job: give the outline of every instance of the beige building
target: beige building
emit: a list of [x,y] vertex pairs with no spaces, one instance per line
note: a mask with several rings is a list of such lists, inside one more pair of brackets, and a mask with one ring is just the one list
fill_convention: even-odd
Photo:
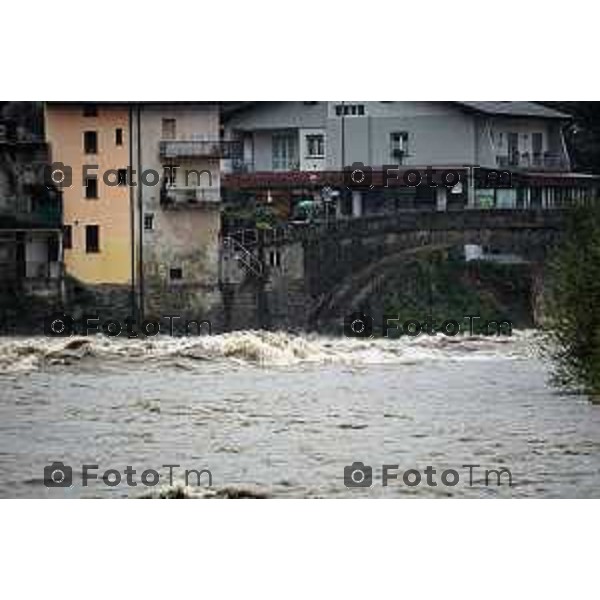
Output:
[[[204,315],[218,300],[218,272],[220,217],[220,168],[221,158],[227,145],[219,141],[220,133],[219,106],[215,103],[149,103],[141,106],[133,121],[134,141],[136,160],[144,172],[138,175],[146,181],[140,188],[140,218],[143,271],[140,276],[140,287],[148,311],[154,314],[168,310],[174,311],[191,310]],[[155,172],[160,174],[159,184],[151,185],[156,179]]]
[[72,185],[64,187],[65,261],[67,273],[85,284],[118,286],[135,291],[136,303],[146,314],[157,315],[175,311],[204,315],[218,303],[218,265],[220,222],[220,160],[228,155],[234,144],[220,141],[220,119],[218,103],[142,103],[128,104],[106,103],[46,103],[46,130],[53,161],[62,163],[72,171]]
[[[108,104],[46,103],[45,128],[52,163],[56,169],[53,177],[63,194],[64,258],[66,273],[85,284],[130,284],[132,280],[132,225],[129,187],[122,181],[116,185],[119,174],[129,166],[129,107],[125,105]],[[63,163],[63,168],[55,163]]]

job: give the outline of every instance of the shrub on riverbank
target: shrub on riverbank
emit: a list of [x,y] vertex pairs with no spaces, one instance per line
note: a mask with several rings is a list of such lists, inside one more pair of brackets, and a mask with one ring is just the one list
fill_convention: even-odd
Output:
[[572,214],[566,237],[550,266],[550,293],[547,301],[548,322],[546,330],[550,341],[550,352],[555,362],[554,379],[558,384],[571,387],[580,387],[595,395],[600,394],[600,208],[581,208]]
[[394,280],[386,282],[383,298],[383,313],[398,315],[401,322],[410,319],[420,319],[429,314],[437,320],[454,319],[460,321],[467,315],[476,315],[487,321],[500,320],[510,321],[515,328],[533,327],[533,319],[531,307],[531,275],[528,265],[501,264],[485,261],[475,261],[466,263],[462,260],[436,255],[408,264]]

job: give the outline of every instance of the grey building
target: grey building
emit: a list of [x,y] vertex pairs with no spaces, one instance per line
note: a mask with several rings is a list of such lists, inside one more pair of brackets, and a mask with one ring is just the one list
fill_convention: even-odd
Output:
[[37,122],[41,120],[38,107],[34,103],[8,102],[0,106],[0,280],[2,284],[1,294],[26,292],[55,297],[61,293],[62,273],[62,204],[60,194],[44,185],[44,169],[47,163],[47,147],[40,128],[36,129]]
[[[361,163],[382,174],[387,166],[399,166],[403,171],[414,169],[458,170],[463,176],[462,185],[432,189],[402,190],[398,187],[354,195],[350,203],[353,215],[382,208],[431,205],[441,209],[466,206],[479,207],[557,206],[569,201],[592,198],[596,179],[573,176],[563,133],[570,116],[533,102],[394,102],[374,101],[312,102],[266,102],[244,103],[225,116],[226,135],[243,143],[243,156],[226,164],[224,186],[232,188],[250,189],[254,186],[276,189],[284,182],[295,182],[316,188],[322,185],[345,186],[333,174],[355,163]],[[473,166],[485,170],[510,171],[511,185],[497,189],[475,184]]]

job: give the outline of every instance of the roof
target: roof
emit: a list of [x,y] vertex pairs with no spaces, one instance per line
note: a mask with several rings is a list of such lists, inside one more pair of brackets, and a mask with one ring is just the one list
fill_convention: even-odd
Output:
[[[465,101],[463,102],[451,102],[451,104],[457,104],[467,109],[486,114],[521,117],[532,117],[558,119],[566,120],[573,118],[568,113],[561,112],[537,102],[525,101]],[[228,115],[252,106],[258,102],[230,102],[223,112]]]
[[511,116],[521,116],[547,118],[566,119],[572,118],[569,115],[535,102],[517,101],[471,101],[457,103],[469,108],[481,112],[489,114]]
[[[452,102],[469,109],[488,114],[510,116],[519,116],[561,119],[571,119],[570,115],[558,111],[536,102],[520,101],[466,101],[462,102]],[[223,102],[195,101],[144,101],[140,104],[220,104],[225,116],[256,104],[258,102],[246,101],[241,102],[229,101]],[[96,102],[86,101],[47,101],[46,104],[83,104],[87,103],[102,104],[116,104],[127,105],[137,103],[128,101],[100,101]]]

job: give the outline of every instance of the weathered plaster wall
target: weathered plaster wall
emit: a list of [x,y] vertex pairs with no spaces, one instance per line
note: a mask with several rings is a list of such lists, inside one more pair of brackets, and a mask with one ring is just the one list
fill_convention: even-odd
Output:
[[[63,223],[72,227],[72,248],[65,250],[64,256],[66,272],[84,282],[91,284],[125,284],[131,281],[131,232],[129,186],[108,186],[103,181],[102,175],[109,169],[125,169],[129,166],[128,111],[127,106],[99,105],[97,117],[84,117],[81,104],[46,104],[45,119],[46,134],[50,147],[51,161],[61,162],[72,169],[72,185],[63,189]],[[98,177],[98,199],[86,199],[83,178],[83,164],[98,165],[98,169],[89,173]],[[100,229],[100,253],[86,253],[85,242],[85,225],[98,225]],[[98,135],[98,152],[92,155],[84,153],[84,131],[96,131]],[[123,146],[116,145],[116,128],[123,129]]]

